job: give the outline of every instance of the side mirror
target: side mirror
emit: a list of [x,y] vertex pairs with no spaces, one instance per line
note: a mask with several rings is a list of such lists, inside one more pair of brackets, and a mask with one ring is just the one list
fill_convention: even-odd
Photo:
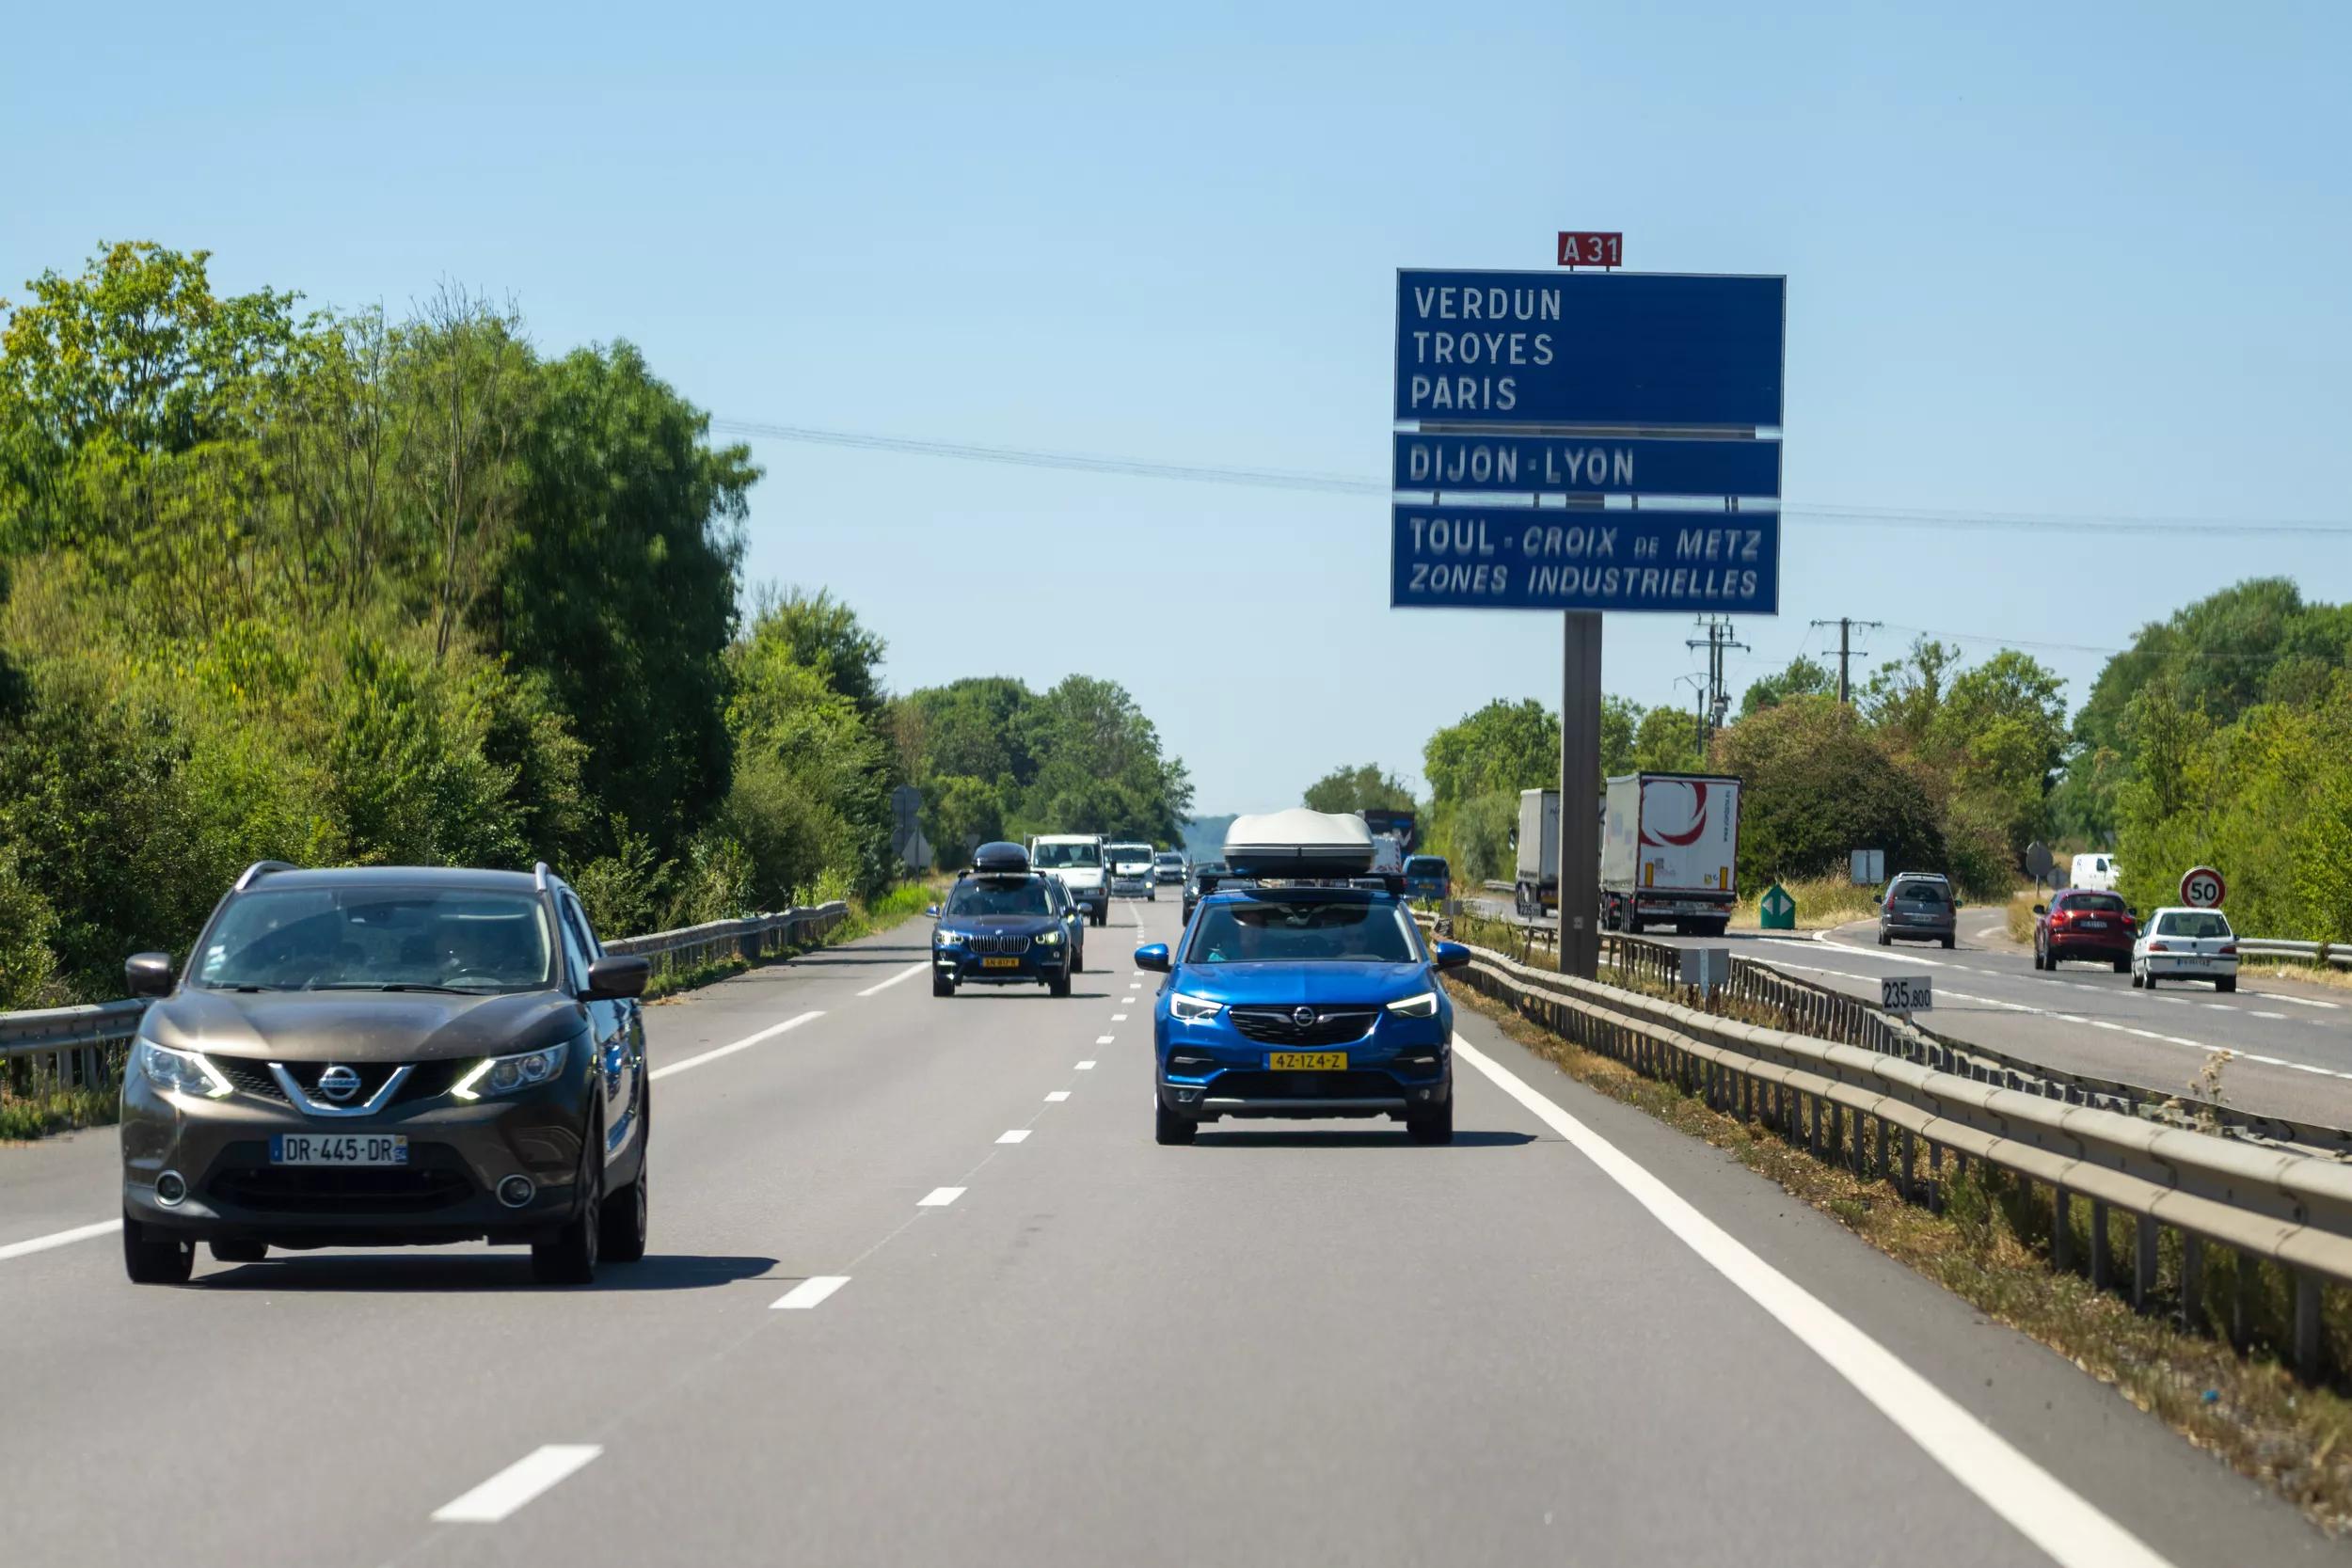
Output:
[[160,952],[146,952],[132,956],[125,962],[125,973],[128,989],[134,996],[162,997],[171,990],[173,977],[170,955]]
[[1874,906],[1882,905],[1883,901],[1883,895],[1874,894],[1871,900]]
[[1171,967],[1169,947],[1164,943],[1153,943],[1137,947],[1132,956],[1137,968],[1144,971],[1168,974]]
[[2046,905],[2039,903],[2032,906],[2032,912],[2038,916],[2044,915],[2048,912]]
[[590,965],[582,999],[589,1001],[611,1001],[642,996],[650,980],[650,959],[636,956],[609,956],[594,959]]
[[936,903],[927,906],[925,913],[928,918],[937,919],[940,915],[940,908]]
[[1448,941],[1439,941],[1435,949],[1435,965],[1440,970],[1451,970],[1467,966],[1471,961],[1472,954],[1466,945]]

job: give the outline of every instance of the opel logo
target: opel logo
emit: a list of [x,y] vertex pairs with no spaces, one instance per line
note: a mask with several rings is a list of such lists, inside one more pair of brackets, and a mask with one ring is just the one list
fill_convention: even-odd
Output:
[[1295,1025],[1302,1030],[1313,1025],[1316,1021],[1316,1014],[1312,1008],[1302,1006],[1295,1008],[1292,1016]]
[[359,1091],[362,1082],[359,1074],[350,1067],[339,1064],[330,1064],[322,1072],[318,1081],[318,1090],[329,1100],[340,1102],[347,1101]]

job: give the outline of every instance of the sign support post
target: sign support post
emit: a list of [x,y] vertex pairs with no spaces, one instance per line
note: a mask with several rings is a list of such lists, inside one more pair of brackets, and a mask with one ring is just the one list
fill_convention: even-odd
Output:
[[1598,959],[1599,860],[1599,800],[1602,633],[1602,613],[1597,610],[1565,611],[1558,877],[1560,930],[1557,947],[1560,973],[1586,979],[1596,979]]

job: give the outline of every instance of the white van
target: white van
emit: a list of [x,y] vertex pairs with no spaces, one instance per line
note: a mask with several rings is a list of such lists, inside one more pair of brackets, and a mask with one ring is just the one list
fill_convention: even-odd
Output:
[[2085,851],[2075,855],[2072,862],[2070,883],[2072,887],[2088,891],[2115,892],[2119,890],[2121,871],[2120,864],[2111,853],[2101,851]]
[[1072,899],[1082,907],[1092,926],[1101,927],[1106,923],[1109,893],[1104,838],[1095,834],[1042,834],[1030,836],[1026,845],[1032,868],[1059,879]]

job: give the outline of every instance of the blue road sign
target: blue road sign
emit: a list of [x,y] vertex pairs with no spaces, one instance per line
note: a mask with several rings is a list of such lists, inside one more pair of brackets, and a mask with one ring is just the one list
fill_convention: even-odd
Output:
[[1406,271],[1398,273],[1393,415],[1397,420],[1481,425],[1777,426],[1782,423],[1785,279],[1775,277],[1591,273]]
[[1527,436],[1504,435],[1438,436],[1398,433],[1393,436],[1393,487],[1399,491],[1611,494],[1709,498],[1714,497],[1777,498],[1780,493],[1780,444],[1775,441],[1727,439],[1666,439]]
[[1392,508],[1392,608],[1457,608],[1775,614],[1778,609],[1779,518],[1777,513],[1576,509],[1396,504]]

